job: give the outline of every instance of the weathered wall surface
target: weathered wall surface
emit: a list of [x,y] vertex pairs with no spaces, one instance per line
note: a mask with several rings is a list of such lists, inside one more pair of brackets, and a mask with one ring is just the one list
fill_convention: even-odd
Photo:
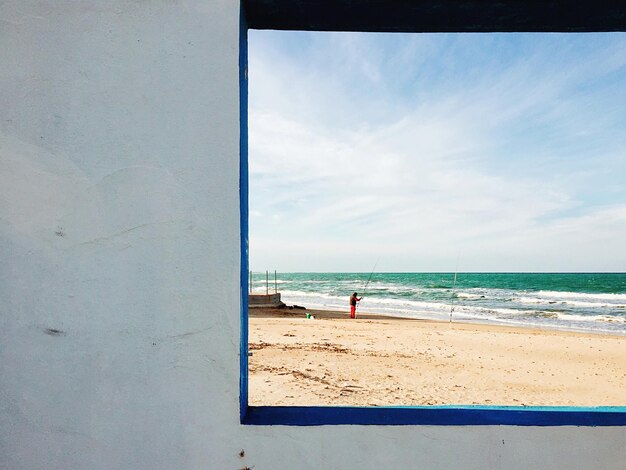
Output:
[[412,427],[246,427],[238,424],[239,355],[239,115],[238,70],[239,5],[236,0],[122,1],[99,2],[59,0],[52,2],[12,0],[0,3],[0,390],[0,469],[60,468],[214,469],[341,468],[622,468],[626,434],[621,428]]

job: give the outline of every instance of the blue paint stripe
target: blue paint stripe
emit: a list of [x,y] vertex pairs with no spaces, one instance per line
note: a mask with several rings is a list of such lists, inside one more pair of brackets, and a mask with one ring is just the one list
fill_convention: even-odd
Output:
[[338,425],[504,425],[527,426],[626,426],[626,407],[579,408],[561,407],[492,407],[470,406],[465,407],[443,406],[415,407],[268,407],[248,407],[243,423],[250,425],[278,425],[301,426]]
[[240,138],[240,176],[239,180],[240,206],[240,229],[241,251],[240,274],[241,307],[240,318],[241,325],[240,350],[240,420],[245,416],[248,402],[248,272],[248,158],[248,91],[247,68],[247,27],[243,2],[240,6],[239,55],[239,66]]

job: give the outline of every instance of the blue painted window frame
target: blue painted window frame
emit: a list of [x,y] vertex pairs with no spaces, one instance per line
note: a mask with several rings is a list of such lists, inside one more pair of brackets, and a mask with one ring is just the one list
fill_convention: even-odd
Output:
[[[239,68],[240,80],[239,86],[240,98],[240,214],[241,258],[240,287],[241,291],[240,380],[240,423],[246,425],[279,425],[302,426],[341,425],[498,425],[534,426],[626,426],[626,406],[604,407],[532,407],[455,405],[445,406],[399,406],[377,407],[315,406],[308,407],[298,406],[248,406],[248,184],[248,118],[247,23],[243,1],[240,12]],[[308,8],[315,10],[315,18],[324,17],[326,7],[319,3],[311,2]],[[366,20],[371,22],[367,30],[372,31],[377,30],[377,17]],[[265,1],[269,5],[273,5],[275,14],[280,2]],[[316,27],[317,23],[306,25],[308,30],[325,29]],[[355,31],[354,24],[346,24],[345,31]],[[277,16],[275,20],[278,30],[283,19]],[[396,29],[385,26],[390,32]],[[302,4],[304,0],[291,1]],[[393,8],[393,0],[388,7]]]

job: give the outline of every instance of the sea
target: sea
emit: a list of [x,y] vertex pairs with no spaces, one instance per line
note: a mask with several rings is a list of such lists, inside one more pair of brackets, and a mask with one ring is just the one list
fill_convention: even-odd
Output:
[[354,292],[363,297],[356,312],[451,321],[480,322],[626,335],[626,273],[455,273],[440,273],[275,273],[264,273],[252,273],[252,290],[259,293],[279,291],[285,304],[303,306],[310,309],[343,310],[349,311],[349,296]]

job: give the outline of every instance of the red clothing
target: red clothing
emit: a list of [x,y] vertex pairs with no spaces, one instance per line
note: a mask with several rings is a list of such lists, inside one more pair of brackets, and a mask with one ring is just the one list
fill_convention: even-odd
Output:
[[356,305],[351,305],[351,313],[350,317],[352,318],[356,318]]

